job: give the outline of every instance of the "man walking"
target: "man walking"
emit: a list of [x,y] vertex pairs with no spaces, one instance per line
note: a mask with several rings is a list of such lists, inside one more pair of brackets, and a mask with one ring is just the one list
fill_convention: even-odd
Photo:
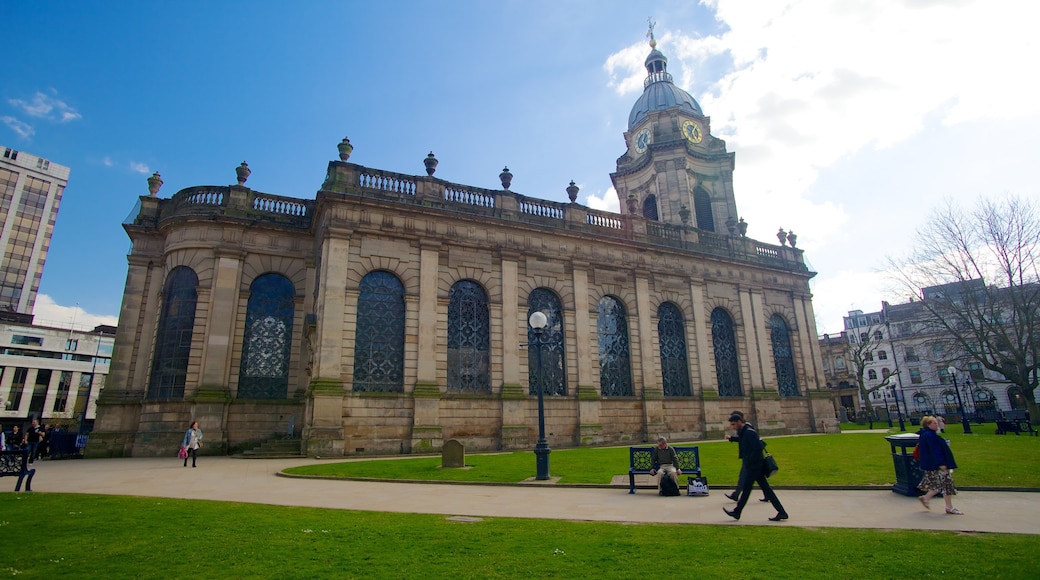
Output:
[[753,485],[757,482],[765,495],[777,511],[777,515],[768,520],[773,521],[780,521],[788,519],[788,515],[771,487],[763,470],[763,462],[764,458],[760,438],[757,432],[746,423],[740,414],[734,413],[729,418],[730,427],[736,430],[739,438],[739,453],[742,460],[742,467],[746,472],[738,503],[735,509],[731,511],[723,508],[724,512],[735,519],[739,520],[742,512],[750,496]]

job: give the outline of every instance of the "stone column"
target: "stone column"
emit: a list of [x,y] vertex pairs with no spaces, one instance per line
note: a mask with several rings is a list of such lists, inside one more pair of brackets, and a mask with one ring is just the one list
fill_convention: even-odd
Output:
[[590,318],[588,272],[572,265],[573,294],[575,302],[574,306],[575,344],[577,356],[576,360],[578,380],[577,391],[578,403],[579,445],[595,445],[603,442],[603,430],[600,421],[600,395],[598,387],[593,383],[592,358],[592,345],[596,343],[596,337],[590,334],[593,328]]
[[313,455],[342,455],[346,452],[343,427],[344,415],[343,411],[346,388],[343,382],[343,336],[346,288],[349,260],[350,243],[349,232],[330,229],[325,235],[321,250],[321,284],[316,304],[317,320],[314,339],[319,347],[315,350],[308,396],[308,414],[302,431],[306,452]]
[[819,361],[821,360],[816,332],[815,318],[810,295],[802,295],[794,297],[795,314],[798,319],[798,339],[801,343],[801,357],[802,371],[801,375],[804,379],[804,393],[809,403],[809,413],[810,431],[832,433],[840,431],[839,423],[834,414],[829,392],[821,386]]
[[636,300],[636,321],[639,332],[639,352],[641,393],[643,408],[643,433],[645,442],[654,439],[656,435],[664,433],[666,429],[663,405],[663,394],[653,344],[653,324],[650,304],[649,273],[645,271],[636,271],[635,276]]
[[[757,327],[756,313],[753,306],[753,299],[750,291],[741,290],[739,294],[741,307],[741,313],[743,345],[738,343],[739,350],[745,354],[748,371],[746,378],[747,386],[746,391],[764,390],[764,378],[762,374],[762,359],[760,351],[760,344]],[[751,392],[745,392],[745,396],[750,396]]]
[[529,444],[527,435],[529,422],[525,412],[526,408],[527,392],[520,376],[520,342],[527,342],[526,318],[521,326],[517,324],[522,317],[519,304],[520,300],[518,285],[518,255],[504,253],[501,260],[502,282],[502,318],[501,322],[502,334],[501,338],[503,363],[503,383],[501,391],[502,411],[501,438],[501,447],[507,449],[517,449]]
[[438,291],[440,243],[422,241],[420,249],[420,291],[419,295],[417,379],[413,390],[414,408],[411,445],[413,452],[420,452],[440,449],[442,444],[442,430],[439,424],[441,390],[438,381],[437,369],[438,355],[437,349],[439,312],[438,307]]
[[692,308],[691,330],[696,348],[696,352],[689,355],[689,360],[696,360],[697,372],[697,381],[692,384],[692,397],[700,399],[701,422],[706,436],[709,428],[708,417],[708,401],[712,401],[711,406],[711,417],[717,414],[718,389],[716,376],[714,370],[714,348],[710,333],[710,314],[706,310],[705,286],[701,283],[690,281],[690,292]]

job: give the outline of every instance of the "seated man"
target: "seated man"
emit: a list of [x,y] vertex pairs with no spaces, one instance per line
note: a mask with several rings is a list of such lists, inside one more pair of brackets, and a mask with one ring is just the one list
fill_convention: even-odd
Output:
[[[652,459],[653,467],[650,472],[651,476],[656,476],[660,470],[662,477],[669,477],[678,485],[678,476],[681,475],[681,469],[678,468],[678,457],[675,449],[670,447],[665,437],[659,437],[657,441],[657,446],[653,451]],[[658,489],[660,487],[661,476],[658,479]]]

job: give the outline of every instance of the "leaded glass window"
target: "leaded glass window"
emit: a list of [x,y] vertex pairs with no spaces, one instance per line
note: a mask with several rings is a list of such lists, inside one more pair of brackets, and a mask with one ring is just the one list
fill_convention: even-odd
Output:
[[774,314],[770,319],[771,338],[775,370],[777,377],[779,394],[783,397],[793,397],[799,395],[796,379],[794,362],[791,344],[789,327],[786,322],[781,316]]
[[454,283],[449,294],[447,351],[448,365],[447,387],[449,391],[468,393],[490,393],[490,340],[488,299],[485,290],[476,282],[465,280]]
[[717,376],[718,390],[720,396],[743,396],[739,373],[739,363],[735,338],[734,323],[729,314],[723,308],[716,308],[711,315],[711,321],[712,337]]
[[696,216],[697,228],[715,233],[714,221],[710,196],[704,189],[698,187],[694,192],[694,208]]
[[395,275],[384,271],[376,271],[368,274],[361,280],[357,305],[357,326],[356,330],[353,379],[353,390],[363,392],[403,392],[404,380],[404,354],[405,308],[403,285]]
[[172,270],[168,276],[162,292],[162,307],[156,337],[152,368],[147,395],[150,400],[171,400],[183,398],[197,302],[198,277],[190,267],[178,266]]
[[287,397],[293,321],[295,306],[295,288],[291,281],[281,274],[269,273],[260,276],[251,283],[247,309],[237,398],[248,399],[283,399]]
[[620,396],[633,396],[634,392],[630,365],[629,342],[626,316],[624,307],[618,299],[606,295],[598,303],[597,331],[600,362],[600,379],[601,395],[605,397]]
[[682,315],[678,307],[671,303],[660,304],[658,311],[658,325],[660,356],[662,372],[663,392],[664,396],[691,396],[685,332]]
[[646,197],[643,203],[643,217],[648,220],[655,221],[659,221],[659,216],[656,196],[652,194]]
[[[547,325],[541,332],[540,342],[534,330],[528,327],[528,343],[529,393],[536,396],[541,387],[543,394],[549,396],[566,396],[566,374],[562,311],[560,300],[553,291],[543,288],[539,288],[532,291],[528,299],[529,308],[528,317],[536,311],[542,311],[547,316]],[[537,363],[540,349],[541,366]]]

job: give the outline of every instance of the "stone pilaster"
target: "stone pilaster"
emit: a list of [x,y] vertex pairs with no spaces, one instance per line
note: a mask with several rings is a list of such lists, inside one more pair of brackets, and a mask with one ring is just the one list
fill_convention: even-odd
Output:
[[694,319],[691,322],[694,332],[697,347],[696,358],[698,365],[699,382],[694,386],[694,396],[717,398],[718,393],[717,380],[714,372],[713,345],[710,335],[710,314],[706,311],[705,286],[697,283],[690,283],[690,294]]
[[417,381],[413,388],[414,408],[411,444],[413,452],[433,451],[440,448],[442,443],[442,429],[440,425],[440,405],[441,389],[438,382],[437,369],[438,354],[437,349],[438,332],[437,323],[439,315],[437,294],[438,289],[440,244],[424,244],[420,249],[420,285],[419,300]]
[[576,362],[578,379],[577,392],[578,404],[579,442],[584,445],[602,443],[602,427],[600,423],[600,390],[593,384],[592,359],[591,349],[596,337],[590,335],[591,330],[588,275],[586,270],[571,266],[574,291],[575,340],[577,356]]
[[746,375],[745,395],[753,390],[764,390],[764,385],[761,364],[762,359],[759,347],[758,334],[756,330],[757,323],[752,305],[752,297],[750,292],[742,290],[739,293],[741,309],[741,325],[738,337],[743,339],[743,344],[738,343],[738,349],[744,356],[747,364],[741,366],[750,370]]
[[650,292],[647,272],[637,271],[635,275],[636,301],[636,323],[639,330],[639,351],[638,355],[641,371],[639,379],[642,385],[639,393],[643,407],[643,433],[646,440],[653,440],[658,435],[664,433],[666,429],[663,406],[663,392],[656,363],[659,357],[655,356],[653,345],[653,318],[649,300]]

